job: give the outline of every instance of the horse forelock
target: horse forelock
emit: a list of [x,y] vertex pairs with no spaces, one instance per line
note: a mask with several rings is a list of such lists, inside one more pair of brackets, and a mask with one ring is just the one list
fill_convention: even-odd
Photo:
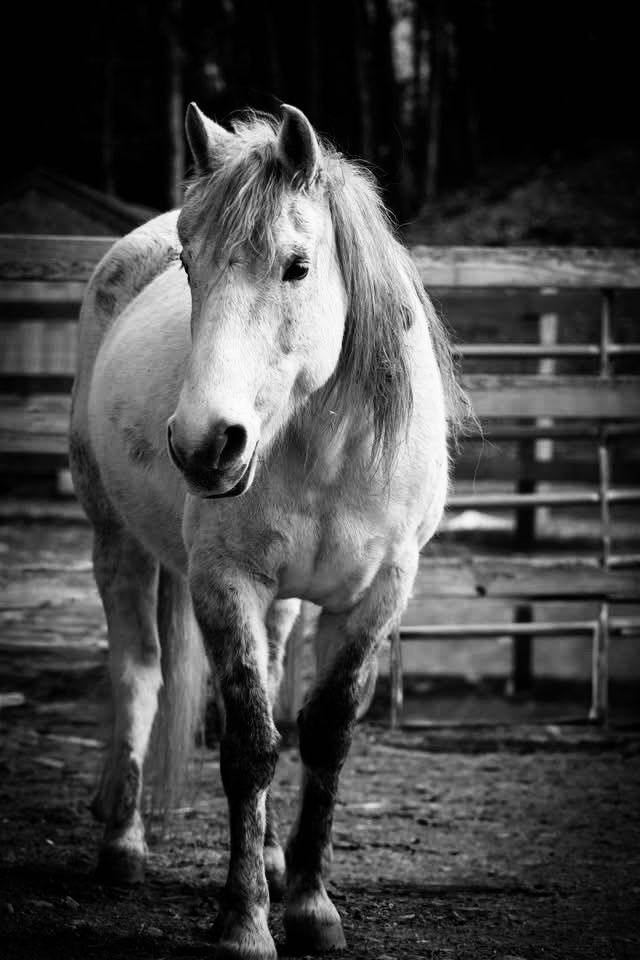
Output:
[[276,157],[276,132],[274,118],[253,115],[234,124],[235,138],[224,145],[219,154],[213,153],[211,172],[193,179],[188,186],[184,214],[194,230],[202,232],[213,261],[222,264],[227,263],[240,248],[247,247],[268,264],[272,264],[276,253],[274,229],[289,187],[283,170]]
[[301,190],[327,201],[333,224],[337,256],[347,296],[347,315],[340,363],[325,390],[326,402],[337,412],[353,411],[355,403],[370,412],[374,430],[372,461],[391,461],[410,420],[413,402],[407,331],[414,322],[426,322],[443,383],[451,434],[456,434],[466,415],[466,400],[457,382],[448,333],[425,292],[410,254],[397,237],[393,221],[382,200],[374,178],[366,168],[340,154],[327,142],[320,139],[320,170],[312,185],[302,186],[290,180],[277,158],[277,121],[271,116],[249,114],[234,123],[235,138],[224,146],[225,152],[213,162],[212,172],[193,181],[186,201],[193,197],[191,220],[204,234],[213,259],[219,263],[229,262],[236,250],[247,246],[269,265],[276,256],[275,225],[287,199]]

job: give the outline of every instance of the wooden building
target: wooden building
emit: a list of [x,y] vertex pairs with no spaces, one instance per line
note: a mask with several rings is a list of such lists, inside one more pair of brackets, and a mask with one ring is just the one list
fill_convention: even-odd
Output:
[[[158,211],[127,203],[45,169],[38,169],[0,188],[0,234],[11,235],[22,234],[60,236],[120,236],[154,216]],[[0,303],[0,376],[4,378],[18,376],[64,375],[74,368],[76,325],[78,306],[77,302],[67,302],[40,304],[27,299]]]
[[97,236],[120,236],[154,216],[159,211],[129,203],[46,169],[41,168],[0,186],[0,234],[26,234]]

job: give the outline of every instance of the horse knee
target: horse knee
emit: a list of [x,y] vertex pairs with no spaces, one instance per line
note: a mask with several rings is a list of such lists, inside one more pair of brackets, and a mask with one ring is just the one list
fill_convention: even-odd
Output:
[[273,777],[279,753],[279,735],[271,725],[264,724],[263,730],[253,726],[241,731],[226,731],[222,739],[220,749],[220,768],[224,788],[228,798],[242,797],[255,791],[267,791]]
[[301,711],[298,718],[300,755],[305,765],[310,768],[328,770],[341,765],[349,749],[353,729],[356,719],[358,700],[355,692],[350,685],[335,685],[326,682],[322,687],[314,692]]

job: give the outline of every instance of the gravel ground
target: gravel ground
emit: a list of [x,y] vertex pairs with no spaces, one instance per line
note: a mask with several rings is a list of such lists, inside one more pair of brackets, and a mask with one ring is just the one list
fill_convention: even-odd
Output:
[[[632,728],[607,732],[552,725],[391,732],[373,713],[359,728],[343,777],[335,824],[335,854],[329,889],[343,916],[349,950],[343,956],[359,960],[467,960],[555,958],[564,960],[636,960],[640,955],[640,735]],[[158,823],[150,816],[151,852],[146,885],[134,891],[100,885],[92,874],[100,833],[88,810],[104,748],[106,700],[104,628],[87,567],[88,532],[85,528],[30,525],[29,529],[8,525],[1,534],[3,564],[0,662],[0,830],[0,956],[11,960],[215,957],[212,929],[227,862],[226,806],[218,774],[217,745],[197,750],[197,778],[162,840]],[[294,819],[299,766],[294,734],[287,734],[275,783],[284,828]],[[272,906],[272,930],[284,955],[281,905]]]

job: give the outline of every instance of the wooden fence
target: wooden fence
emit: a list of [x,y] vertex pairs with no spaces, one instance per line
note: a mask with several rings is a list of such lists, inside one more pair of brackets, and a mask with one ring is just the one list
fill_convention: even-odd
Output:
[[[623,441],[625,454],[638,452],[629,441],[640,433],[640,380],[633,365],[626,373],[617,368],[640,356],[640,343],[627,336],[638,331],[637,313],[626,320],[624,343],[612,338],[620,295],[640,289],[640,252],[627,250],[527,249],[510,250],[418,247],[412,250],[427,289],[443,302],[462,291],[535,294],[535,311],[542,332],[550,326],[571,336],[573,324],[564,332],[561,311],[577,293],[588,298],[597,311],[595,342],[571,342],[567,336],[536,343],[468,343],[460,351],[465,360],[537,362],[537,372],[477,373],[463,377],[482,427],[483,443],[517,442],[520,452],[515,490],[492,492],[481,487],[450,497],[449,509],[503,510],[511,507],[520,512],[517,549],[505,556],[474,556],[461,559],[423,557],[411,605],[392,643],[392,725],[403,723],[402,643],[416,639],[512,636],[515,643],[515,679],[528,672],[532,637],[584,635],[592,638],[593,658],[591,720],[606,721],[608,648],[611,635],[639,632],[638,617],[611,617],[612,604],[640,602],[639,555],[616,551],[611,536],[611,511],[615,505],[640,501],[637,466],[634,486],[612,489],[611,448]],[[568,556],[534,554],[535,513],[538,509],[582,507],[596,507],[598,537],[594,549]],[[433,595],[459,600],[476,597],[478,605],[500,597],[514,602],[517,619],[513,622],[431,625],[425,616]],[[597,602],[598,614],[594,619],[530,622],[535,603],[560,600],[567,605]],[[575,462],[549,458],[550,444],[562,445],[564,454],[573,442],[592,446],[592,458],[577,469]],[[579,372],[555,369],[555,361],[578,361]],[[554,483],[552,489],[536,490],[539,482]],[[535,457],[544,442],[544,458]],[[640,308],[640,299],[634,299],[631,308]]]
[[[634,616],[613,616],[614,605],[640,603],[640,576],[636,554],[618,551],[612,542],[611,510],[639,501],[637,436],[640,432],[640,380],[635,369],[639,353],[637,309],[640,304],[640,250],[435,248],[419,246],[412,251],[424,283],[453,328],[463,362],[463,381],[482,426],[483,445],[516,452],[494,460],[488,479],[502,483],[497,490],[474,480],[478,454],[459,458],[468,471],[457,475],[448,510],[518,511],[515,547],[502,555],[445,556],[427,551],[422,559],[414,595],[400,630],[392,639],[392,724],[403,723],[402,643],[444,637],[514,636],[522,675],[526,675],[532,636],[585,634],[593,639],[593,675],[592,720],[603,720],[607,714],[607,661],[610,635],[637,631],[640,623]],[[4,462],[24,471],[66,466],[69,394],[73,373],[76,317],[83,291],[92,269],[113,242],[109,238],[0,236],[0,450]],[[542,509],[590,507],[596,509],[599,534],[595,548],[560,557],[535,553],[535,514]],[[478,606],[478,623],[435,626],[429,623],[429,606],[435,596],[456,601],[474,599]],[[535,605],[553,599],[570,605],[588,600],[598,605],[597,617],[534,623]],[[498,624],[483,621],[482,605],[495,597],[514,603],[515,620]],[[491,310],[499,313],[508,338],[498,343],[491,322]],[[564,322],[573,311],[584,323]],[[569,456],[574,445],[583,450],[579,458]],[[464,445],[468,451],[481,439],[477,436]],[[630,483],[611,485],[618,474]],[[622,336],[614,335],[622,318]]]

